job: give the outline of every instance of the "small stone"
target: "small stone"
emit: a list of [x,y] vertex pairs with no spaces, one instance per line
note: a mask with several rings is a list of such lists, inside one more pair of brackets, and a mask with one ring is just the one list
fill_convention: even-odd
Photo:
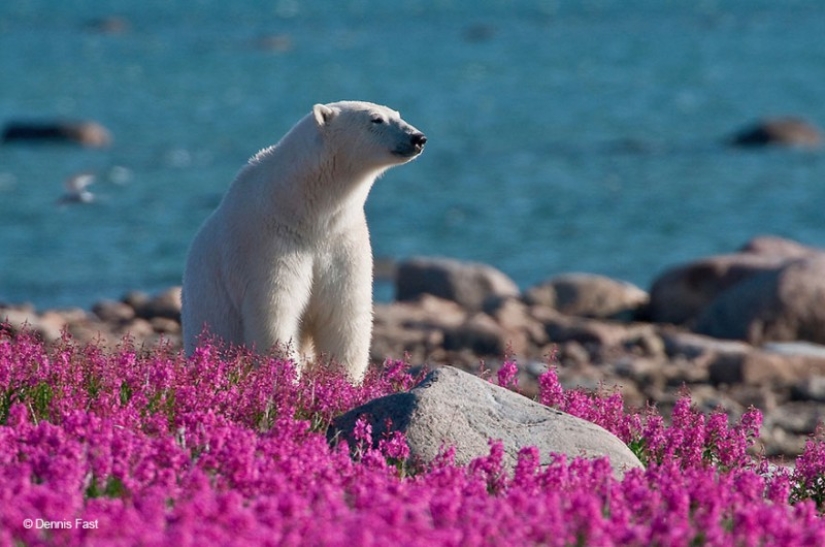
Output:
[[822,140],[822,136],[818,128],[806,120],[794,117],[782,117],[778,118],[770,118],[759,121],[754,124],[739,131],[731,139],[731,145],[745,147],[756,147],[772,145],[795,146],[810,148],[820,147]]
[[825,376],[819,375],[815,375],[803,379],[793,386],[791,394],[794,399],[820,402],[825,404]]
[[471,350],[478,355],[486,355],[503,356],[507,351],[510,340],[505,331],[488,315],[484,313],[477,313],[466,322],[457,328],[445,332],[444,339],[444,347],[448,350],[458,350],[466,348]]
[[94,304],[91,311],[102,321],[112,324],[117,325],[131,321],[135,316],[135,311],[133,307],[125,303],[111,300],[103,300]]

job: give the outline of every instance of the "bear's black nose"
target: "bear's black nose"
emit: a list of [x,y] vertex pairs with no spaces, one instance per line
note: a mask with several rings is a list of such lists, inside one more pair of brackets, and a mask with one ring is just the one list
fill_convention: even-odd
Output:
[[419,147],[423,147],[427,141],[427,137],[422,133],[416,133],[412,135],[411,140],[412,144]]

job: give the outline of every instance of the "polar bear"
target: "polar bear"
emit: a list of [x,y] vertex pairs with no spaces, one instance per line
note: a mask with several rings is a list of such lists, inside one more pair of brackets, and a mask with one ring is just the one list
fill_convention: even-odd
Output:
[[372,331],[372,256],[364,206],[374,180],[391,167],[409,162],[421,153],[427,140],[423,133],[400,118],[398,111],[368,102],[346,101],[317,105],[275,145],[259,152],[241,169],[216,210],[205,221],[191,244],[184,271],[182,320],[185,352],[191,356],[204,329],[224,342],[266,352],[277,345],[288,350],[298,363],[317,354],[339,361],[353,382],[361,382],[367,370]]

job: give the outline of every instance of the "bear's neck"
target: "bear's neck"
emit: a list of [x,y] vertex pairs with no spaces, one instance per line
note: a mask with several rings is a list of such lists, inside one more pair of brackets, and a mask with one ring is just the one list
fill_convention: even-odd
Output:
[[374,182],[387,168],[365,169],[333,154],[318,154],[317,134],[313,131],[298,132],[294,130],[278,144],[258,154],[249,167],[259,171],[262,176],[255,181],[262,187],[255,193],[261,200],[257,205],[265,208],[265,212],[275,221],[303,230],[317,231],[322,234],[346,229],[354,223],[362,223],[364,218],[364,205]]

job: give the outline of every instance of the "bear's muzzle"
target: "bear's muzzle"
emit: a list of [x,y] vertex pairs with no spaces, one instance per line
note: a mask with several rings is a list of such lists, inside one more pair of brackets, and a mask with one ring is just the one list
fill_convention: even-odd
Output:
[[421,132],[415,132],[410,135],[409,144],[400,146],[393,151],[394,154],[407,158],[415,157],[421,153],[427,141],[427,137]]

